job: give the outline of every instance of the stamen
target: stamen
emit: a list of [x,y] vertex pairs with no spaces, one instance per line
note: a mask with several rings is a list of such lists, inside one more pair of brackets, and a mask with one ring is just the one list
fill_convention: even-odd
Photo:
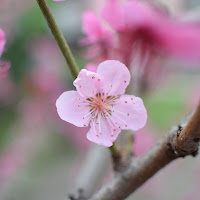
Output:
[[92,123],[94,131],[96,136],[99,137],[98,133],[96,131],[95,126],[95,122]]
[[122,121],[124,123],[125,127],[127,127],[127,123],[121,118],[119,116],[115,115],[115,117]]
[[128,115],[129,116],[131,114],[123,112],[122,112],[118,110],[114,109],[114,110],[111,111],[113,112],[117,112],[124,115]]
[[89,113],[82,117],[84,120],[87,116],[91,115],[92,117],[92,113],[95,111],[93,110],[92,109]]
[[99,124],[99,133],[102,134],[101,131],[101,114],[99,114],[98,117],[99,121],[98,126]]

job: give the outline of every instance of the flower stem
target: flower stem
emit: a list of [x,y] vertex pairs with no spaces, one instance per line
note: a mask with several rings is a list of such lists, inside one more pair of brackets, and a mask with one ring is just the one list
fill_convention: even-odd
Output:
[[110,147],[109,148],[112,155],[112,157],[119,157],[120,155],[120,151],[117,146],[116,143],[112,143],[114,144]]
[[69,67],[74,78],[75,78],[78,76],[79,70],[78,66],[73,56],[69,46],[62,33],[57,24],[49,7],[46,1],[47,0],[37,0],[37,2],[44,16],[51,31],[61,50]]

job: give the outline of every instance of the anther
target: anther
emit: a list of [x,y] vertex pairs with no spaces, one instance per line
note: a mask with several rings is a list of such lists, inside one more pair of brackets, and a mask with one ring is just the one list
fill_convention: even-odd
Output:
[[124,102],[127,103],[127,101]]
[[81,86],[78,87],[81,88]]
[[126,81],[123,82],[126,83]]
[[97,80],[100,81],[100,79]]
[[92,78],[93,79],[95,79],[94,75]]
[[79,103],[77,106],[80,107]]

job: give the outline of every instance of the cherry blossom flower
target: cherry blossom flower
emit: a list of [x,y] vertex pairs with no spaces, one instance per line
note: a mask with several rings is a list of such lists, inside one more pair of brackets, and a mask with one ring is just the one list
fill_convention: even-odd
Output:
[[102,146],[110,147],[115,140],[122,129],[130,129],[134,131],[141,129],[145,125],[147,118],[147,113],[141,98],[130,95],[124,95],[126,87],[127,87],[130,81],[130,74],[126,66],[120,62],[115,60],[107,60],[100,64],[97,69],[97,73],[82,69],[74,83],[74,85],[78,91],[68,91],[63,93],[56,102],[57,110],[60,117],[63,120],[73,124],[79,127],[85,127],[89,125],[91,127],[87,134],[87,139]]

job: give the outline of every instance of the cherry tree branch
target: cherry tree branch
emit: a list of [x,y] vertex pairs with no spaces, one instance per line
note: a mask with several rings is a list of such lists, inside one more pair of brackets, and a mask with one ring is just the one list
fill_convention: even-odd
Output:
[[40,8],[53,35],[58,44],[67,63],[69,67],[74,78],[75,78],[78,76],[79,70],[78,66],[75,60],[68,44],[58,26],[48,5],[46,1],[47,0],[37,0],[37,2]]
[[162,139],[148,152],[143,156],[137,159],[133,159],[131,163],[126,170],[121,173],[117,174],[109,184],[103,187],[92,196],[90,200],[122,200],[126,198],[150,178],[157,172],[171,162],[177,158],[182,157],[189,155],[195,156],[197,154],[198,150],[200,135],[200,105],[198,105],[197,109],[186,117],[177,125],[172,128],[166,136]]

